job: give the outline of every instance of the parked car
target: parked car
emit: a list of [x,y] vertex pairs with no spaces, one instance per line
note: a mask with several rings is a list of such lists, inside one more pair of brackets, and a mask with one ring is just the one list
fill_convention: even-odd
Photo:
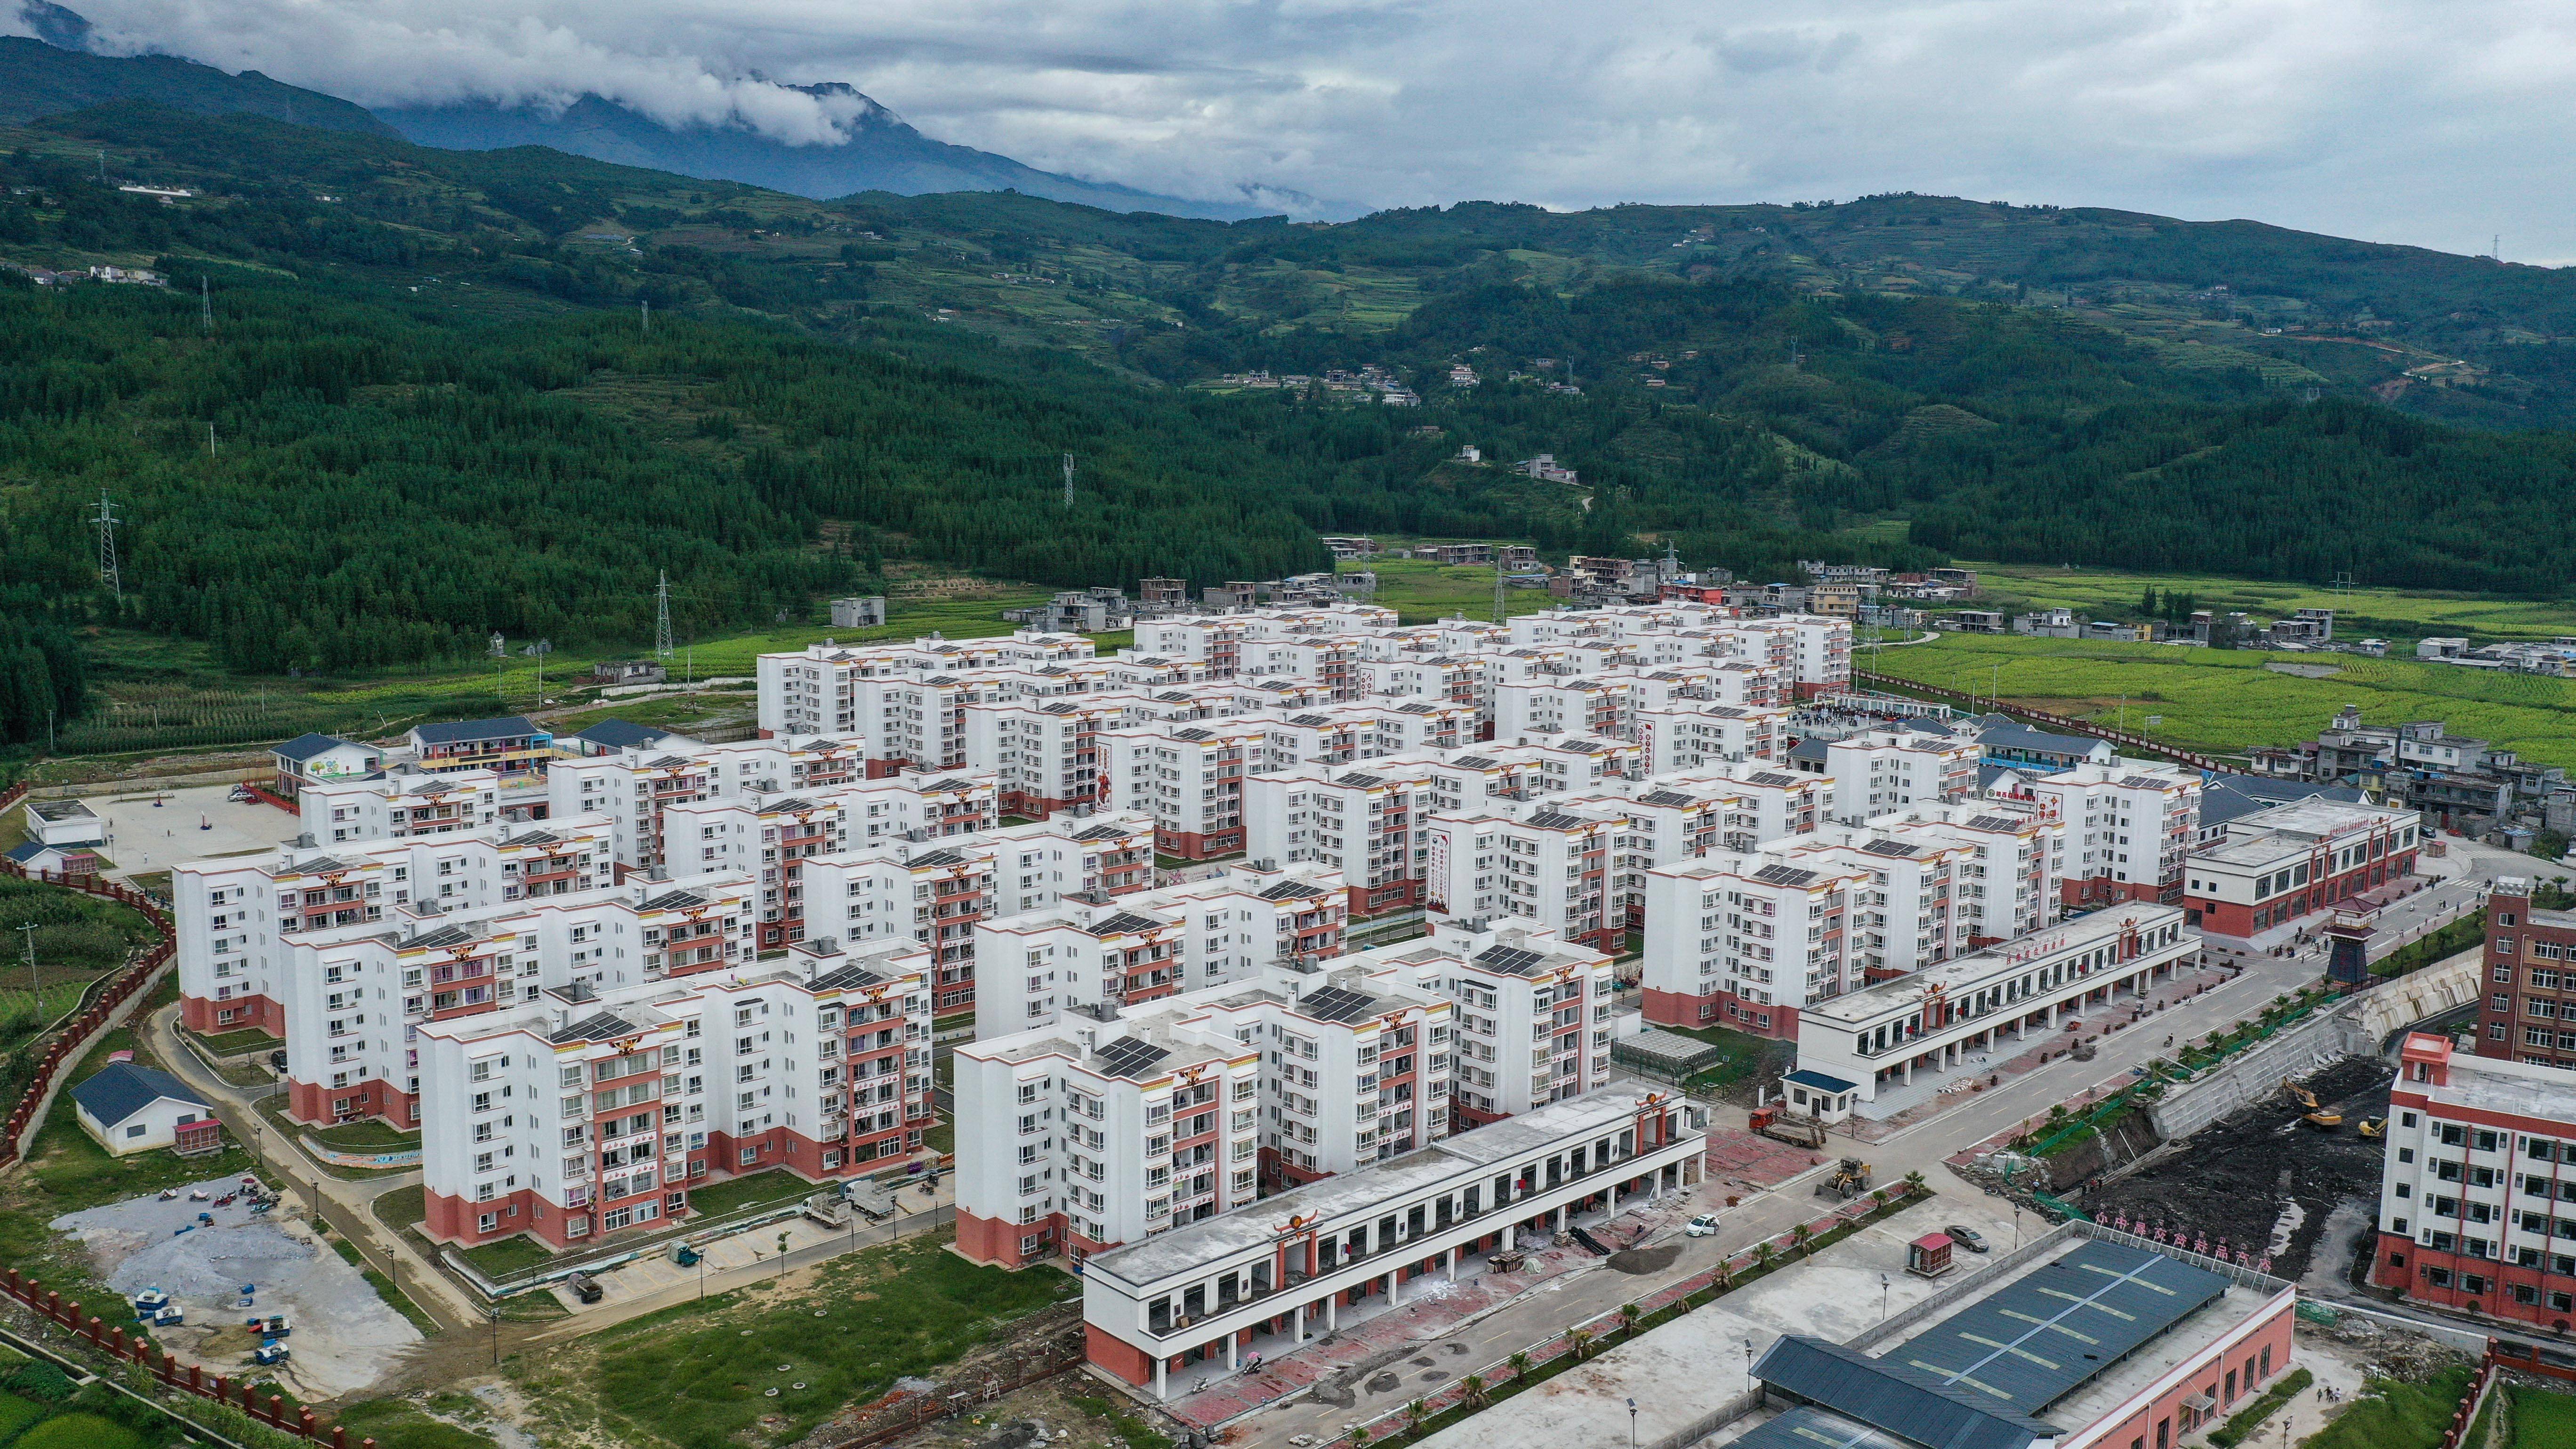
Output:
[[1686,1235],[1694,1238],[1716,1234],[1722,1225],[1720,1215],[1712,1212],[1702,1214],[1690,1220],[1686,1227]]
[[268,1058],[271,1069],[283,1077],[288,1068],[288,1054],[284,1049],[271,1051]]
[[1969,1227],[1954,1224],[1943,1227],[1943,1232],[1956,1244],[1978,1254],[1984,1254],[1990,1252],[1990,1246],[1979,1232]]
[[566,1285],[583,1304],[599,1303],[604,1291],[603,1286],[586,1273],[576,1273],[569,1278]]

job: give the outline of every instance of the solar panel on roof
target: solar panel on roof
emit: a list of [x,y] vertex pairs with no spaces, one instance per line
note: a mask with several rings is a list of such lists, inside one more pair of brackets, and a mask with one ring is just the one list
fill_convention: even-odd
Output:
[[1753,879],[1764,883],[1800,887],[1811,885],[1819,878],[1816,872],[1776,864],[1765,866],[1753,873]]
[[2018,830],[2023,822],[2010,817],[1991,815],[1980,815],[1970,819],[1968,825],[1972,828],[1990,830]]
[[1863,852],[1876,855],[1896,857],[1911,857],[1918,853],[1919,847],[1899,840],[1881,838],[1872,840],[1862,847]]
[[1799,780],[1795,776],[1773,772],[1760,772],[1747,777],[1751,783],[1769,787],[1782,787],[1796,784]]
[[1100,1066],[1105,1073],[1112,1076],[1136,1079],[1146,1070],[1170,1055],[1170,1050],[1138,1038],[1123,1038],[1101,1048],[1097,1054]]
[[2138,789],[2162,789],[2169,785],[2170,781],[2154,777],[2140,776],[2131,776],[2122,778],[2119,782],[2120,787]]
[[1543,953],[1523,948],[1497,946],[1488,949],[1474,958],[1477,963],[1490,969],[1512,974],[1524,974],[1547,959]]
[[1374,1005],[1374,998],[1338,987],[1328,987],[1299,998],[1298,1008],[1301,1013],[1320,1020],[1338,1022],[1351,1022],[1370,1014]]
[[1667,790],[1658,790],[1641,797],[1639,803],[1647,805],[1670,807],[1686,806],[1694,803],[1692,797],[1681,793]]
[[1096,937],[1118,934],[1133,934],[1154,929],[1165,923],[1130,912],[1122,912],[1094,924],[1089,930]]

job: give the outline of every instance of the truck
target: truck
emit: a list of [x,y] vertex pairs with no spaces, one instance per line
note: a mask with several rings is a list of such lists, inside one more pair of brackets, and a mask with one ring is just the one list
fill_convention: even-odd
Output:
[[1824,1146],[1826,1136],[1823,1122],[1812,1117],[1804,1118],[1789,1116],[1781,1104],[1774,1103],[1755,1108],[1748,1119],[1748,1127],[1753,1132],[1811,1150]]
[[1816,1195],[1848,1200],[1868,1190],[1871,1182],[1871,1169],[1869,1164],[1854,1158],[1845,1157],[1840,1160],[1832,1171],[1816,1183]]

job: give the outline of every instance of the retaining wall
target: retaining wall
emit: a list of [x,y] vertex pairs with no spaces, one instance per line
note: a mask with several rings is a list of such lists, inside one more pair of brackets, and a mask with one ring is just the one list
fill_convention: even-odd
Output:
[[2356,996],[2354,1004],[2361,1024],[2374,1041],[2385,1040],[2389,1033],[2449,1010],[2476,1003],[2481,990],[2480,976],[2484,943],[2411,973],[2393,978]]
[[2349,1005],[2318,1015],[2232,1057],[2227,1063],[2189,1084],[2170,1090],[2146,1110],[2157,1135],[2168,1141],[2187,1136],[2261,1098],[2277,1093],[2282,1078],[2304,1078],[2320,1066],[2346,1056],[2377,1054],[2378,1036],[2364,1029]]

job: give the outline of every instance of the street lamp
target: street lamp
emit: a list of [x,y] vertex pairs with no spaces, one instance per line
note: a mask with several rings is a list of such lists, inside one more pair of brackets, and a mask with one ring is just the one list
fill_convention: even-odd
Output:
[[1748,1338],[1743,1341],[1746,1360],[1747,1390],[1751,1392],[1753,1385],[1753,1376],[1754,1345],[1752,1339]]
[[1631,1449],[1637,1449],[1637,1423],[1638,1407],[1635,1399],[1631,1397],[1626,1400],[1626,1406],[1631,1419]]
[[1882,1291],[1882,1320],[1888,1316],[1890,1281],[1887,1273],[1881,1272],[1880,1276]]

